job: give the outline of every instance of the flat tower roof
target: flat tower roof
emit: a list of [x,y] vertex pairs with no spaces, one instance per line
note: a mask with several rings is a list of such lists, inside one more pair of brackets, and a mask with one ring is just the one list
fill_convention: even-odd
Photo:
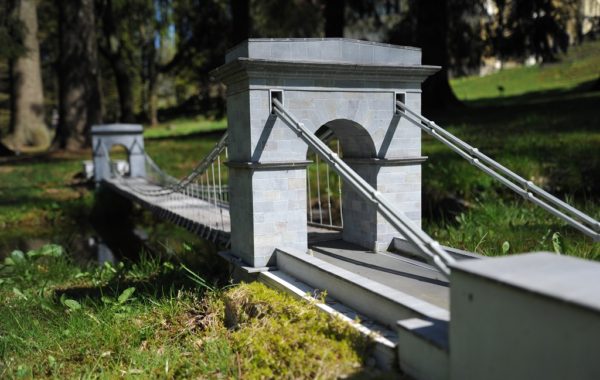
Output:
[[419,48],[399,46],[373,42],[340,38],[289,38],[287,39],[250,39],[239,44],[226,53],[226,63],[242,58],[277,61],[296,61],[322,63],[337,63],[367,65],[421,65],[421,52]]

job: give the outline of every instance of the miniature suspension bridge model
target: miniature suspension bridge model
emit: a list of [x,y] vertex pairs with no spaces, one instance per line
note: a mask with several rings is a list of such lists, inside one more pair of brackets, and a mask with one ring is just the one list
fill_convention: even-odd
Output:
[[[596,241],[600,241],[600,223],[488,157],[420,114],[420,83],[438,68],[421,65],[419,49],[341,39],[261,39],[244,42],[227,54],[226,64],[212,73],[228,85],[228,130],[205,158],[182,180],[165,173],[145,152],[141,126],[125,125],[93,126],[95,180],[203,238],[219,242],[237,277],[256,279],[302,297],[307,292],[326,289],[332,302],[323,309],[349,319],[361,315],[362,329],[378,332],[376,358],[384,368],[399,365],[401,370],[417,378],[525,378],[532,374],[560,378],[562,374],[600,375],[600,367],[583,348],[599,344],[588,333],[600,333],[600,299],[593,297],[600,284],[600,264],[540,253],[478,261],[479,256],[440,245],[420,228],[420,164],[426,159],[420,155],[420,132],[425,131],[487,174]],[[570,333],[567,358],[540,369],[529,362],[536,357],[547,357],[554,344],[565,345],[565,339],[549,340],[545,335],[563,332]],[[120,175],[109,158],[110,147],[123,144],[129,151],[129,172]],[[502,310],[517,320],[495,316],[493,299],[501,300]],[[545,321],[539,310],[557,309],[556,320]],[[495,361],[499,352],[516,343],[502,364]],[[577,323],[586,326],[585,333],[568,331],[567,325]],[[592,290],[570,291],[588,280]],[[480,342],[483,337],[498,340],[493,344]],[[528,327],[536,331],[524,337],[523,333]]]

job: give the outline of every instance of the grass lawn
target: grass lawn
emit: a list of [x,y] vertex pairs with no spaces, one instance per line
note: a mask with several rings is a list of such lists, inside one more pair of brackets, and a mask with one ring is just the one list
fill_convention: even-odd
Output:
[[[474,76],[457,79],[452,81],[452,86],[457,96],[464,101],[480,101],[489,100],[489,103],[511,100],[518,102],[517,96],[522,95],[543,92],[554,92],[558,93],[580,89],[597,80],[600,74],[600,41],[595,42],[589,42],[583,45],[572,47],[567,54],[561,58],[560,62],[534,66],[503,70],[495,74],[483,77]],[[504,88],[501,92],[499,87]]]
[[201,277],[203,266],[194,267],[193,273],[178,257],[143,257],[135,263],[83,267],[73,264],[59,246],[45,246],[26,253],[15,251],[6,259],[0,271],[0,378],[117,378],[121,377],[162,378],[285,378],[292,379],[335,378],[347,375],[363,375],[369,378],[380,373],[363,367],[369,345],[365,338],[346,323],[331,318],[314,307],[256,283],[223,288],[210,282],[214,273]]
[[225,119],[219,120],[209,120],[202,118],[191,119],[187,118],[183,118],[179,119],[175,119],[168,122],[160,124],[154,127],[145,127],[144,136],[146,139],[165,138],[188,136],[199,133],[223,130],[227,128],[227,124]]
[[[81,169],[81,160],[91,158],[91,151],[74,154],[57,153],[0,164],[0,262],[10,256],[0,269],[0,378],[25,377],[185,377],[280,377],[297,378],[330,377],[350,373],[372,374],[365,366],[365,344],[352,331],[318,313],[312,308],[258,285],[227,286],[212,248],[180,229],[156,221],[147,214],[134,210],[133,224],[149,231],[152,254],[117,265],[93,266],[79,256],[81,241],[93,234],[89,221],[95,193],[75,176]],[[457,135],[509,167],[600,219],[600,92],[586,91],[587,85],[599,75],[600,43],[591,43],[574,49],[562,62],[541,67],[506,70],[487,77],[458,79],[451,84],[466,106],[431,117]],[[428,136],[423,137],[423,153],[429,157],[423,168],[425,203],[430,205],[424,213],[424,229],[442,243],[488,255],[508,254],[544,250],[600,260],[600,246],[540,209],[522,201]],[[179,176],[186,174],[217,142],[226,121],[180,119],[145,131],[147,152],[167,171]],[[445,199],[460,199],[463,208],[444,207]],[[42,247],[47,242],[58,243],[66,249]],[[192,276],[185,267],[199,274],[200,278]],[[499,97],[498,84],[506,89]],[[16,248],[24,252],[10,255]]]
[[[509,69],[483,78],[471,77],[452,81],[452,87],[466,105],[450,112],[432,117],[442,126],[506,166],[590,214],[598,220],[600,215],[600,93],[586,90],[600,75],[600,41],[573,48],[571,53],[559,63],[538,67]],[[593,244],[591,240],[539,208],[520,199],[429,136],[424,136],[423,153],[430,157],[424,167],[424,179],[425,193],[436,195],[449,193],[468,202],[471,208],[459,214],[448,214],[441,218],[425,218],[425,229],[444,244],[489,255],[535,251],[555,251],[596,260],[600,259],[600,244]],[[497,84],[505,86],[504,96],[498,97]]]

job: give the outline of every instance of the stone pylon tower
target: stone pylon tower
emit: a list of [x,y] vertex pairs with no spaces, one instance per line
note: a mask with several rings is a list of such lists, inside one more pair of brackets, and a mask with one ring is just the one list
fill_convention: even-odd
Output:
[[[229,143],[231,238],[231,252],[250,266],[259,267],[274,264],[273,248],[284,247],[307,251],[306,146],[271,110],[272,98],[276,97],[313,132],[326,125],[334,132],[341,144],[345,162],[419,225],[421,218],[421,165],[425,158],[421,154],[421,131],[396,113],[395,100],[405,101],[411,109],[420,110],[422,82],[439,68],[421,65],[421,50],[414,48],[345,39],[251,39],[228,51],[225,64],[212,73],[227,85]],[[376,205],[365,201],[346,187],[343,192],[344,222],[343,239],[373,250],[385,250],[397,233],[377,212]]]

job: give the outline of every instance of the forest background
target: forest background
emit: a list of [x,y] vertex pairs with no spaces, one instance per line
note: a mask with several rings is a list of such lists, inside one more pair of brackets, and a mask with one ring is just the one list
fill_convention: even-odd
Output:
[[151,126],[178,117],[200,117],[219,120],[225,116],[224,87],[210,80],[210,71],[222,64],[226,51],[245,39],[255,37],[344,37],[422,47],[423,63],[443,66],[443,70],[424,84],[424,113],[460,105],[448,82],[448,78],[489,72],[511,65],[553,62],[560,53],[590,37],[598,30],[598,16],[589,10],[594,1],[572,0],[225,0],[6,0],[0,6],[0,133],[3,154],[54,149],[78,150],[89,146],[89,129],[92,124],[115,122],[138,122]]

